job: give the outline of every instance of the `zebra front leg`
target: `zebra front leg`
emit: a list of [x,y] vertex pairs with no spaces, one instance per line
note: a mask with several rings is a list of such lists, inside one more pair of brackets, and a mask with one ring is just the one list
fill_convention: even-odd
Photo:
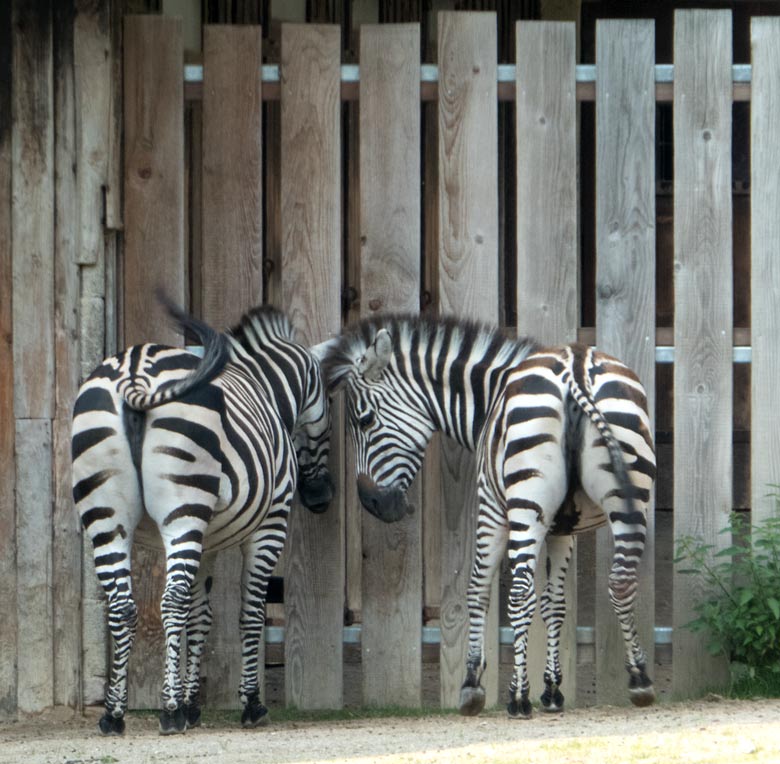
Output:
[[289,507],[288,502],[282,509],[270,513],[262,525],[275,526],[273,531],[266,530],[262,526],[242,548],[244,559],[242,587],[242,604],[239,624],[242,646],[242,671],[239,693],[240,700],[244,706],[241,723],[245,729],[266,724],[269,720],[268,710],[262,702],[260,695],[258,654],[263,636],[268,582],[282,550],[285,537],[279,535],[279,527],[285,528]]
[[543,711],[550,712],[563,711],[564,697],[560,689],[562,678],[560,662],[560,635],[566,612],[565,593],[565,581],[573,545],[573,536],[547,536],[548,578],[541,598],[540,609],[546,628],[547,643],[546,662],[544,677],[545,689],[540,699]]
[[472,716],[479,714],[485,707],[485,691],[481,684],[481,679],[486,666],[484,645],[486,617],[490,599],[490,590],[493,579],[506,545],[506,528],[498,511],[488,497],[484,495],[484,485],[481,476],[477,487],[480,500],[475,557],[467,594],[469,625],[469,647],[466,669],[466,677],[461,688],[459,703],[459,711],[461,715]]
[[213,555],[205,555],[202,560],[192,591],[191,602],[186,626],[187,642],[187,668],[183,691],[185,721],[188,728],[199,726],[201,718],[200,677],[203,652],[213,619],[209,596],[212,584]]

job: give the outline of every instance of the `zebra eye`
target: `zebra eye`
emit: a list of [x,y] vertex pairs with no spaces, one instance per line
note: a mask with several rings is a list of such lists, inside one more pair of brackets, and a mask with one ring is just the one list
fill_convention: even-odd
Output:
[[375,419],[375,413],[372,411],[368,411],[359,417],[358,422],[361,429],[366,429],[372,425]]

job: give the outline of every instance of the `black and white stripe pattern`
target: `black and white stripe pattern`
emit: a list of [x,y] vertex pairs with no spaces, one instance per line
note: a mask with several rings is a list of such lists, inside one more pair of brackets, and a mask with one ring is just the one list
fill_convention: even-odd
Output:
[[608,588],[623,632],[631,698],[638,706],[653,702],[654,693],[633,622],[638,567],[644,549],[647,505],[655,475],[655,457],[644,389],[634,373],[618,360],[579,344],[544,349],[529,340],[509,340],[495,330],[474,323],[403,316],[368,319],[331,342],[323,364],[331,388],[346,387],[350,430],[355,447],[359,496],[366,510],[390,523],[410,512],[405,493],[418,470],[433,431],[443,432],[477,455],[479,510],[475,559],[468,592],[470,646],[460,706],[462,714],[477,714],[485,704],[480,679],[484,669],[484,629],[490,585],[505,549],[508,554],[512,576],[508,610],[515,634],[515,669],[510,688],[509,715],[523,717],[531,714],[526,666],[527,632],[537,603],[533,582],[541,544],[547,539],[548,582],[540,602],[548,639],[543,708],[561,710],[559,639],[565,610],[564,581],[571,554],[573,534],[610,522],[616,544]]
[[[106,734],[122,733],[127,702],[127,665],[138,619],[130,577],[132,540],[165,550],[166,579],[161,606],[166,646],[161,723],[162,732],[182,731],[199,720],[199,664],[212,617],[208,599],[213,555],[219,550],[240,544],[244,561],[240,626],[242,645],[242,676],[239,690],[245,727],[263,721],[266,711],[259,699],[257,654],[265,619],[265,602],[268,580],[285,542],[288,516],[296,487],[305,506],[314,511],[324,511],[333,495],[327,464],[329,453],[329,409],[318,360],[295,340],[287,317],[272,308],[255,308],[230,332],[222,334],[168,306],[180,325],[198,335],[205,348],[202,359],[181,349],[151,344],[134,346],[104,361],[81,386],[72,415],[73,496],[85,530],[93,544],[96,571],[108,601],[108,619],[113,648],[112,666],[101,729]],[[183,682],[179,674],[183,632],[187,638],[187,660]]]

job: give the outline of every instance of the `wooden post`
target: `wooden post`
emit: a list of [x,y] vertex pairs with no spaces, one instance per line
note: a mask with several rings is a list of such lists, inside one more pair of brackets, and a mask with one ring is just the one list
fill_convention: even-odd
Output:
[[[675,251],[674,382],[674,540],[690,534],[717,548],[731,544],[728,535],[720,533],[727,525],[732,505],[732,205],[731,193],[732,23],[730,11],[675,11],[674,48],[674,247]],[[704,596],[701,583],[690,575],[674,574],[673,694],[677,697],[690,697],[723,685],[728,677],[726,659],[709,655],[702,643],[702,637],[683,628],[695,617],[693,607]]]
[[[157,16],[126,16],[125,21],[124,58],[125,172],[125,215],[128,222],[125,232],[124,305],[124,344],[153,341],[176,345],[181,343],[181,336],[169,323],[154,298],[153,290],[161,285],[175,302],[183,305],[185,290],[183,183],[184,165],[182,32],[180,20]],[[139,627],[130,667],[130,707],[157,708],[162,680],[161,662],[165,648],[159,610],[164,578],[164,560],[161,552],[145,550],[136,546],[133,551],[134,594],[139,607]]]
[[[304,343],[317,343],[339,333],[341,321],[341,283],[340,30],[338,26],[284,24],[282,30],[282,77],[281,198],[283,308],[288,312]],[[317,517],[297,503],[292,512],[286,558],[285,607],[286,611],[285,678],[287,703],[302,708],[339,708],[343,702],[344,510],[343,486],[337,486],[337,494],[326,513]],[[336,476],[343,475],[343,415],[340,404],[332,406],[331,471]]]
[[[654,23],[646,20],[619,21],[605,20],[597,23],[597,57],[598,79],[596,87],[597,147],[597,188],[596,211],[597,249],[596,305],[597,313],[596,347],[621,359],[635,371],[646,389],[651,422],[654,414],[655,368],[655,178]],[[614,546],[611,528],[602,526],[596,533],[596,686],[598,703],[622,704],[629,703],[624,641],[608,594],[608,576],[612,566]],[[648,669],[651,674],[654,660],[654,527],[654,505],[648,507],[646,543],[639,573],[640,580],[636,606],[637,629],[648,659]]]
[[0,424],[0,523],[0,642],[3,646],[0,656],[0,717],[14,717],[17,709],[17,581],[16,560],[15,459],[13,333],[12,202],[12,57],[13,31],[11,3],[2,3],[0,7]]
[[[574,24],[554,22],[518,22],[516,26],[517,42],[517,97],[516,120],[517,152],[517,330],[519,336],[528,335],[545,344],[559,344],[575,340],[579,320],[577,214],[577,167],[575,78],[576,44]],[[568,707],[574,706],[576,691],[576,614],[576,558],[573,553],[566,585],[567,614],[561,638],[562,691]],[[532,692],[541,687],[546,659],[546,632],[538,608],[530,634],[528,663]],[[540,596],[547,579],[543,556],[536,573],[537,592]]]
[[[203,234],[201,264],[201,302],[203,320],[220,329],[235,325],[245,311],[262,302],[262,107],[261,99],[262,29],[255,26],[212,25],[204,27],[204,59],[202,203],[201,219]],[[237,707],[241,668],[241,646],[238,633],[242,558],[238,548],[221,552],[215,563],[211,597],[214,619],[203,668],[204,700],[210,707]],[[261,644],[260,668],[264,663],[264,649]]]
[[779,160],[775,127],[780,119],[780,18],[753,18],[751,25],[753,64],[751,111],[751,332],[752,354],[751,386],[751,520],[754,525],[775,515],[776,507],[773,499],[767,496],[780,481],[780,429],[777,425],[775,384],[780,378],[780,327],[777,307],[780,303],[780,265],[776,254],[780,251],[780,223],[777,212],[780,207],[780,190],[777,185],[776,170]]
[[[461,13],[443,12],[438,15],[439,107],[439,280],[441,313],[497,323],[499,298],[498,269],[497,120],[497,38],[495,13]],[[449,441],[442,446],[442,583],[440,667],[442,706],[457,706],[465,671],[468,642],[466,591],[473,563],[477,513],[475,459]],[[488,668],[483,679],[488,707],[497,703],[498,648],[497,577],[493,585],[486,641]]]
[[[420,101],[420,25],[363,25],[360,33],[360,170],[361,316],[366,317],[391,311],[416,313],[419,307],[420,275]],[[421,510],[420,480],[409,491],[416,513],[390,526],[368,515],[363,515],[362,631],[363,702],[368,705],[419,706],[421,702],[422,597]]]

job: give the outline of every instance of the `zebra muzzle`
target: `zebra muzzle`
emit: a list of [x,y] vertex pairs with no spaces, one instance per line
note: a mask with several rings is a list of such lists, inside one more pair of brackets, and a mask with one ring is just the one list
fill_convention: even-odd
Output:
[[334,495],[334,485],[331,477],[329,473],[325,472],[314,478],[307,479],[301,478],[298,484],[298,491],[302,504],[310,511],[318,514],[324,512],[328,507]]
[[358,495],[362,505],[368,512],[384,522],[389,523],[397,522],[414,511],[413,506],[409,504],[406,492],[400,488],[391,486],[387,487],[378,486],[372,479],[362,472],[357,479]]

